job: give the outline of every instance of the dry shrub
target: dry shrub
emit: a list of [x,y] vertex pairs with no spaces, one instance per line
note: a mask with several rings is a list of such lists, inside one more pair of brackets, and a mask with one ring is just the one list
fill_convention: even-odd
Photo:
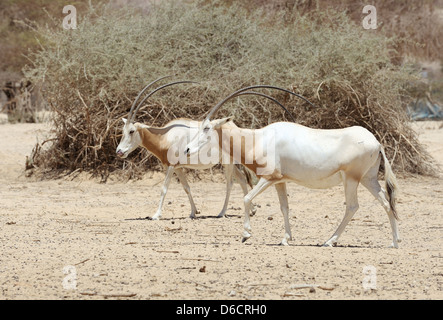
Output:
[[[0,2],[0,37],[1,41],[0,50],[0,71],[20,72],[22,68],[28,61],[25,56],[30,49],[34,50],[38,49],[40,39],[36,38],[30,29],[24,26],[22,22],[25,21],[32,25],[36,22],[45,24],[48,20],[48,14],[56,18],[60,26],[64,15],[62,12],[63,7],[68,4],[74,5],[80,13],[88,8],[88,3],[94,3],[98,0],[73,0],[68,3],[64,0],[40,0],[36,1],[20,0],[5,0]],[[8,82],[14,79],[8,78]]]
[[[364,15],[361,11],[365,5],[374,5],[377,10],[377,19],[378,25],[377,32],[388,37],[396,37],[395,47],[399,59],[406,57],[423,60],[441,60],[441,54],[443,47],[443,5],[443,0],[424,0],[420,1],[412,0],[342,0],[241,0],[242,7],[253,10],[259,6],[269,11],[285,12],[284,18],[291,21],[293,12],[303,15],[308,15],[319,10],[327,10],[334,9],[338,11],[346,12],[347,16],[358,25],[361,25]],[[237,1],[229,0],[224,0],[227,5]]]
[[[110,172],[129,166],[131,178],[148,168],[154,168],[158,163],[144,151],[136,152],[126,161],[114,157],[122,126],[121,117],[125,116],[138,91],[148,82],[162,75],[176,74],[178,79],[190,79],[200,81],[198,86],[179,86],[164,90],[151,98],[138,114],[138,120],[158,127],[177,117],[202,119],[211,106],[230,93],[243,86],[264,83],[288,88],[302,94],[320,107],[315,109],[303,102],[275,92],[269,92],[287,105],[300,123],[318,128],[336,128],[359,124],[371,130],[385,146],[397,172],[427,174],[434,174],[434,169],[428,155],[419,143],[414,132],[410,127],[403,107],[407,99],[405,88],[414,78],[412,70],[392,64],[392,40],[376,33],[365,30],[351,21],[344,13],[333,11],[318,11],[308,16],[295,16],[290,22],[279,14],[268,15],[262,11],[248,11],[236,5],[225,6],[213,1],[190,3],[164,1],[141,14],[132,9],[112,9],[106,6],[91,8],[87,15],[79,16],[78,30],[46,27],[37,29],[44,42],[41,49],[29,57],[34,63],[25,69],[26,76],[35,83],[44,81],[46,98],[55,114],[53,140],[35,156],[35,163],[47,174],[64,171],[87,170],[106,178]],[[225,106],[216,116],[234,115],[239,126],[257,128],[276,121],[287,120],[287,116],[278,107],[258,97],[242,97]]]

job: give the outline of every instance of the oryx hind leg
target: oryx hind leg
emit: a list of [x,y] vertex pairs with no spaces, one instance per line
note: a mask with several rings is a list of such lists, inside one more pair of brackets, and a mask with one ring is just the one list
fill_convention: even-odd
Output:
[[345,216],[337,229],[333,235],[323,246],[335,246],[340,236],[343,232],[345,228],[352,218],[359,207],[357,195],[357,190],[359,182],[355,179],[351,177],[346,176],[346,174],[343,174],[344,180],[343,178],[345,192],[346,206]]
[[379,160],[377,165],[371,168],[365,176],[361,179],[361,184],[367,188],[370,192],[381,204],[387,213],[390,223],[392,231],[393,241],[391,247],[398,248],[398,242],[400,242],[398,227],[397,222],[393,213],[385,190],[381,186],[377,179],[380,160]]

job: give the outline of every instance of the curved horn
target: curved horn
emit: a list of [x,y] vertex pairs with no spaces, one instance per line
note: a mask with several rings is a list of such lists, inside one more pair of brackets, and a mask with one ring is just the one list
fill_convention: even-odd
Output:
[[266,85],[254,85],[256,86],[251,86],[240,89],[231,94],[223,100],[219,102],[216,106],[213,107],[206,118],[206,120],[209,120],[212,115],[225,103],[229,100],[241,93],[252,89],[263,88],[280,90],[290,94],[296,96],[309,103],[312,107],[317,107],[309,101],[309,100],[304,97],[289,90],[274,86]]
[[160,90],[169,86],[176,85],[174,84],[193,83],[197,83],[199,82],[183,80],[185,81],[178,81],[169,83],[159,87],[149,93],[138,105],[134,111],[131,118],[128,117],[128,121],[129,119],[132,123],[134,119],[136,114],[144,102],[155,93]]
[[291,117],[294,122],[296,122],[296,120],[290,111],[281,103],[276,99],[270,96],[259,92],[251,91],[245,91],[247,92],[242,92],[237,95],[237,96],[244,95],[258,95],[266,98],[272,101],[277,104],[282,108],[283,108],[286,113]]
[[133,111],[136,104],[142,94],[151,86],[159,81],[169,77],[171,77],[171,75],[169,75],[167,76],[161,77],[153,81],[144,87],[139,93],[134,101],[128,114],[128,117],[126,118],[131,119],[132,117]]

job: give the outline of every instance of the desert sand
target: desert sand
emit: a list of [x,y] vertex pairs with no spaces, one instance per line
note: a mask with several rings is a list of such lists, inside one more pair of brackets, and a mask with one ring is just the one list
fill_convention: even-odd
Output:
[[[402,239],[399,249],[388,248],[392,240],[388,218],[382,207],[363,187],[359,188],[359,210],[334,248],[321,246],[335,231],[344,214],[344,195],[342,186],[326,190],[312,190],[293,184],[288,185],[291,224],[293,239],[288,246],[279,246],[284,231],[283,220],[275,190],[271,187],[254,200],[259,207],[255,216],[251,218],[252,236],[245,244],[241,242],[243,214],[242,191],[237,183],[234,187],[226,218],[215,218],[223,206],[225,184],[221,177],[190,182],[192,194],[200,212],[194,220],[189,219],[190,206],[185,192],[177,181],[172,182],[166,197],[162,221],[142,219],[155,213],[161,190],[164,173],[148,173],[143,180],[124,182],[111,178],[104,185],[84,174],[47,181],[25,176],[25,156],[30,153],[37,140],[42,141],[49,132],[48,124],[0,124],[0,299],[244,299],[443,299],[443,182],[441,177],[399,177],[400,193],[398,203],[400,235]],[[443,124],[439,122],[414,123],[421,140],[439,163],[443,166]]]

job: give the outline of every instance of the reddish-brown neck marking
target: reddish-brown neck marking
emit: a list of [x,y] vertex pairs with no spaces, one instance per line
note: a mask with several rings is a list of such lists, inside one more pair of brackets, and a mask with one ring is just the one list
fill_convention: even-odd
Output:
[[142,142],[142,146],[152,153],[164,164],[169,165],[167,157],[168,146],[166,146],[164,140],[164,136],[160,134],[155,134],[151,132],[148,128],[137,128],[138,132],[140,135]]

